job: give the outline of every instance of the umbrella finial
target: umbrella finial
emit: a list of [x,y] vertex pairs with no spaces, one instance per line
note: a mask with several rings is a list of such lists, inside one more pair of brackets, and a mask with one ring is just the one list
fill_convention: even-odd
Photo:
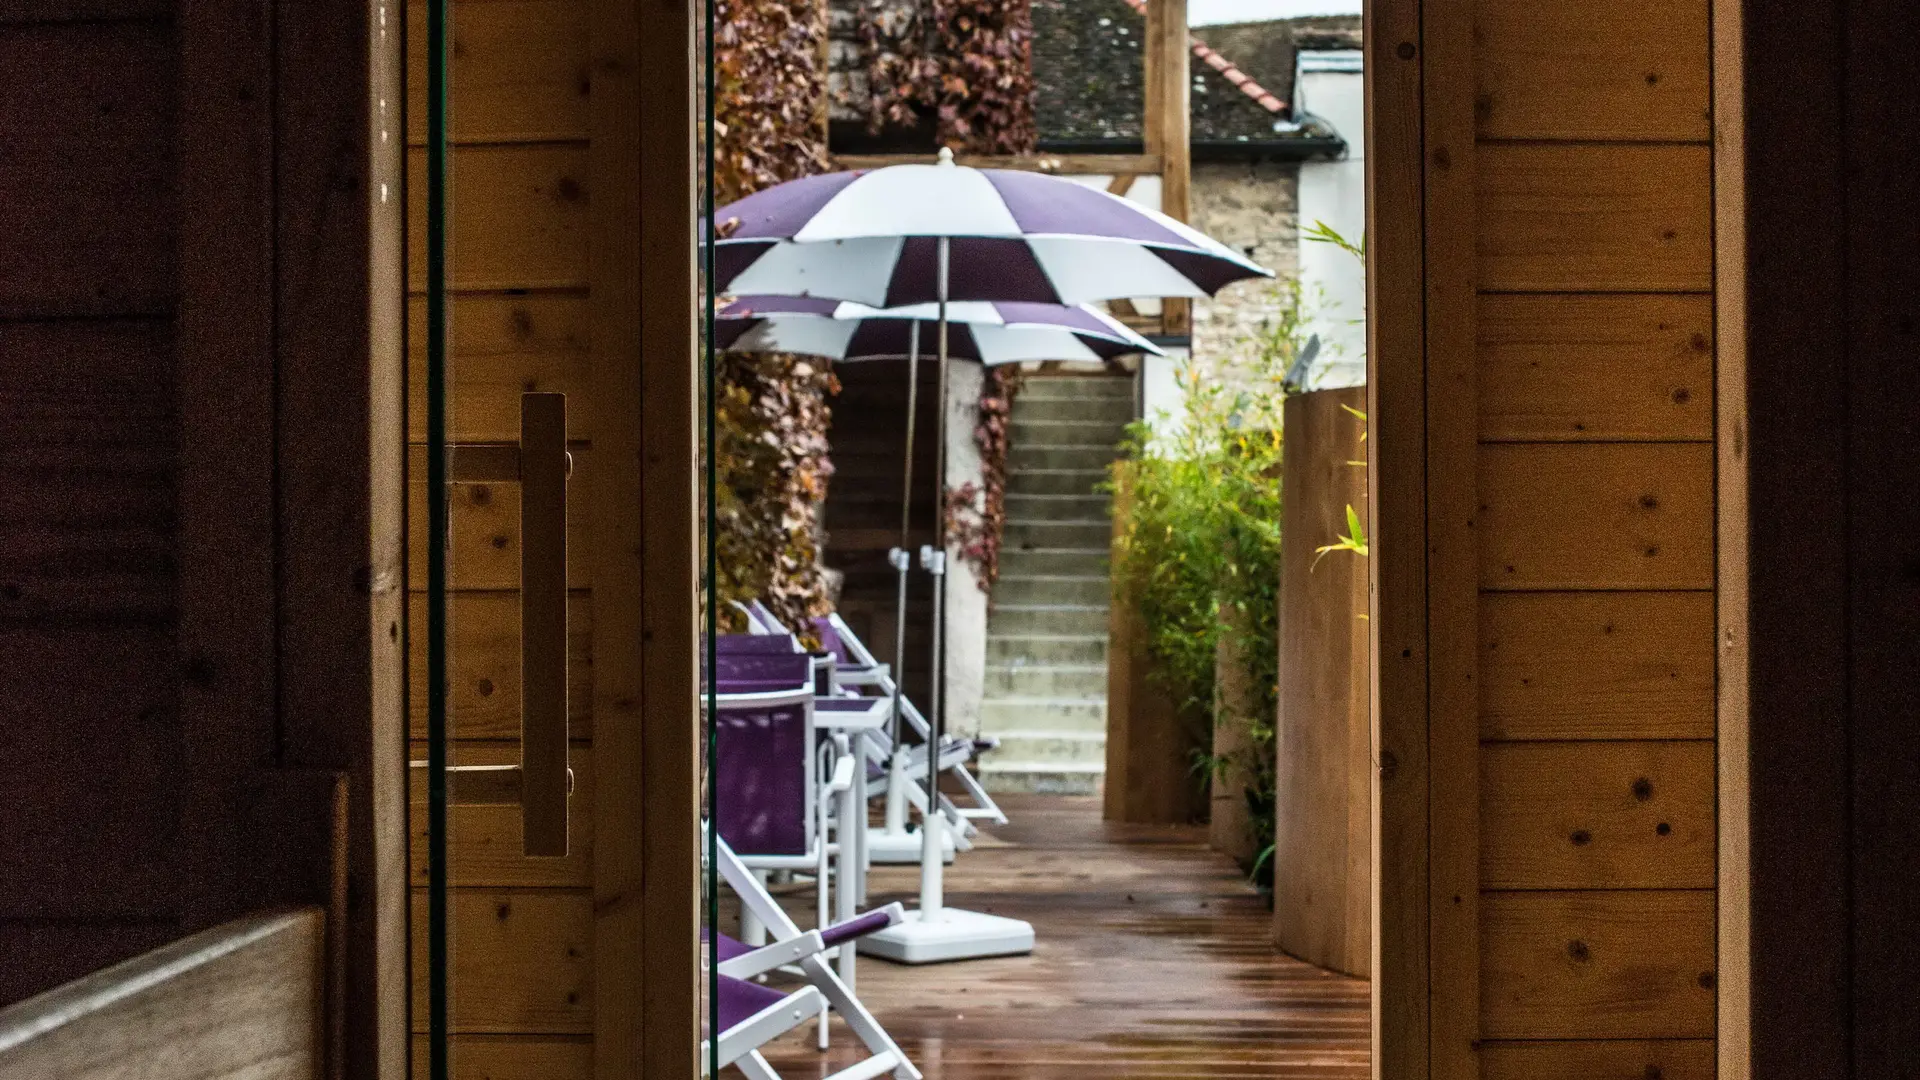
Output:
[[938,153],[938,165],[950,167],[954,166],[954,155],[951,147],[946,146],[942,146]]

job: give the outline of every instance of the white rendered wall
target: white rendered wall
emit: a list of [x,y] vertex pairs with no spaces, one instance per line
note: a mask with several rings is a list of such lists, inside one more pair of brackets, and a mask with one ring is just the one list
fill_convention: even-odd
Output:
[[[945,729],[972,737],[979,733],[986,661],[986,633],[988,598],[972,565],[959,552],[958,546],[949,542],[944,596],[946,633],[945,650]],[[978,403],[984,380],[984,366],[968,362],[951,362],[948,371],[948,391],[946,403],[945,486],[948,492],[984,482],[983,464],[973,433],[978,417]]]
[[1310,331],[1321,337],[1322,353],[1306,383],[1311,390],[1359,385],[1365,381],[1365,275],[1363,262],[1337,246],[1304,238],[1316,222],[1323,222],[1356,244],[1364,238],[1366,217],[1365,196],[1363,75],[1359,50],[1301,52],[1297,85],[1298,107],[1327,123],[1345,140],[1348,150],[1340,160],[1303,162],[1299,171],[1300,269],[1304,299],[1316,308]]

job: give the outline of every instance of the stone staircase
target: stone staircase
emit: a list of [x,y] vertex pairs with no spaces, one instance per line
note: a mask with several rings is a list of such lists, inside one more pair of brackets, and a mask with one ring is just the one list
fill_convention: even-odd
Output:
[[1000,747],[981,761],[981,780],[990,790],[1092,794],[1104,772],[1105,748],[1110,525],[1107,495],[1096,493],[1133,411],[1133,383],[1122,376],[1035,376],[1020,389],[1013,405],[1005,524],[999,577],[988,622],[986,682],[981,717],[982,733],[1000,739]]

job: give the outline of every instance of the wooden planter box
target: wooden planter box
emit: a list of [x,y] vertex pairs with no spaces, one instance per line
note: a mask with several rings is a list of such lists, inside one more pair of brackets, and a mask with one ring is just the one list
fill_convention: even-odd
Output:
[[[1192,773],[1193,752],[1204,747],[1204,724],[1182,715],[1168,693],[1152,677],[1145,630],[1122,574],[1113,573],[1108,669],[1108,729],[1103,814],[1107,820],[1140,824],[1189,824],[1206,820],[1208,809],[1208,790]],[[1115,466],[1114,526],[1116,566],[1120,533],[1130,495],[1130,467],[1124,462]]]
[[1281,571],[1277,737],[1274,940],[1284,951],[1316,965],[1359,976],[1369,974],[1371,861],[1370,673],[1367,559],[1350,552],[1330,552],[1316,562],[1316,549],[1346,532],[1345,510],[1350,503],[1366,518],[1366,469],[1348,463],[1363,456],[1363,423],[1341,406],[1364,409],[1365,387],[1302,394],[1285,402],[1283,549]]

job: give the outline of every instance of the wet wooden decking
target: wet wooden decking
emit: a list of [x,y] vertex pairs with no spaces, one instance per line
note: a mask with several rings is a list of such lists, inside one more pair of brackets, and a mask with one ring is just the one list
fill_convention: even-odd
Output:
[[[1030,920],[1039,940],[1032,956],[909,968],[863,957],[858,993],[931,1080],[1020,1080],[1058,1078],[1114,1080],[1240,1077],[1354,1078],[1367,1076],[1369,1004],[1366,982],[1329,974],[1278,953],[1269,945],[1270,912],[1229,862],[1206,847],[1201,829],[1106,825],[1095,798],[1013,797],[1004,802],[1012,820],[948,869],[949,903]],[[822,1055],[811,1046],[811,1028],[774,1046],[770,1059],[785,1080],[824,1076],[854,1060],[854,1041],[836,1022],[832,1050]],[[873,900],[910,899],[918,868],[875,868]]]

